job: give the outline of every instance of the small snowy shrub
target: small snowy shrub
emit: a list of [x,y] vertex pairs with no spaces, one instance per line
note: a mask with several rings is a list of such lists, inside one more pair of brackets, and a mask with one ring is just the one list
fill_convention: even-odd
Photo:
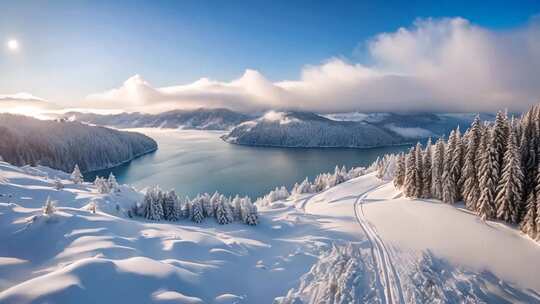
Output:
[[47,197],[47,199],[43,207],[43,214],[47,216],[52,216],[56,211],[55,202],[50,199],[50,197]]
[[54,184],[54,188],[58,191],[62,190],[64,187],[64,186],[60,179],[57,177],[56,179],[55,177]]
[[83,177],[78,165],[76,164],[72,173],[71,174],[71,179],[75,184],[79,184],[83,182]]

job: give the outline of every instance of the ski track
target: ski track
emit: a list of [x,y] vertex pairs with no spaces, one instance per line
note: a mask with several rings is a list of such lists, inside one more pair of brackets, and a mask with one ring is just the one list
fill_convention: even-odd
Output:
[[[385,244],[376,232],[375,228],[363,215],[363,202],[370,192],[374,191],[386,185],[386,183],[371,188],[359,195],[354,204],[354,210],[357,221],[363,230],[371,245],[371,250],[374,264],[379,274],[377,278],[377,285],[379,285],[383,291],[383,303],[405,303],[402,288],[398,274],[393,264],[390,253]],[[357,208],[360,203],[362,211],[362,217],[358,212]]]

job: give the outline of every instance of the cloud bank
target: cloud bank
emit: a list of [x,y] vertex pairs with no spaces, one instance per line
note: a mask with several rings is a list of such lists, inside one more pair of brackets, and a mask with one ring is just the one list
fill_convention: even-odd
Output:
[[248,69],[240,78],[227,82],[203,78],[193,83],[169,87],[154,87],[138,75],[131,77],[120,88],[87,96],[85,102],[93,107],[118,108],[132,110],[155,111],[176,108],[211,107],[226,107],[243,111],[274,109],[295,109],[321,112],[432,111],[458,112],[487,111],[503,108],[520,111],[540,100],[540,23],[536,20],[521,28],[508,31],[492,31],[475,25],[462,18],[417,20],[410,28],[401,28],[394,32],[379,34],[367,42],[368,64],[353,63],[334,57],[318,65],[304,66],[299,80],[271,82],[258,71]]
[[37,116],[37,113],[51,110],[55,110],[59,109],[59,107],[41,98],[35,96],[31,94],[20,92],[22,93],[10,94],[0,94],[0,113],[7,113],[28,115],[32,115]]

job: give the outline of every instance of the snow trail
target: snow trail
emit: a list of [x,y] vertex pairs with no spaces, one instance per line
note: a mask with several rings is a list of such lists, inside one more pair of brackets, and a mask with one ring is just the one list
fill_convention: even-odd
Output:
[[[384,298],[384,303],[405,303],[403,292],[398,274],[393,264],[390,253],[385,244],[376,232],[375,228],[363,215],[363,202],[370,193],[381,188],[387,184],[387,183],[371,188],[359,195],[355,202],[353,207],[354,209],[356,220],[363,230],[371,245],[371,250],[374,264],[377,268],[380,275],[377,283],[383,288]],[[358,206],[359,204],[362,210],[362,216],[358,211]]]

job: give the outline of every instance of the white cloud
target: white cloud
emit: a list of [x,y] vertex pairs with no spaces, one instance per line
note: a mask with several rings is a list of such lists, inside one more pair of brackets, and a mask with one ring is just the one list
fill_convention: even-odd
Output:
[[45,100],[41,98],[34,96],[31,94],[23,92],[19,92],[21,93],[9,94],[0,94],[0,101],[38,101],[45,102]]
[[35,96],[31,94],[20,92],[22,93],[10,94],[0,94],[0,113],[6,113],[19,114],[33,116],[40,118],[48,118],[42,113],[50,111],[57,110],[59,109],[59,107],[41,98]]
[[409,138],[426,138],[434,135],[432,132],[426,129],[418,127],[400,127],[393,124],[387,124],[389,125],[385,125],[385,127],[394,132],[404,137]]
[[540,24],[534,21],[522,28],[509,31],[492,31],[472,24],[462,18],[417,20],[411,28],[401,28],[394,32],[377,35],[367,43],[371,64],[350,63],[340,59],[332,58],[321,64],[303,67],[300,80],[271,82],[257,71],[248,70],[239,78],[226,83],[204,78],[190,84],[159,88],[154,87],[137,75],[127,80],[120,88],[88,96],[86,102],[93,106],[154,111],[171,108],[206,107],[229,107],[237,110],[298,109],[322,112],[355,111],[370,112],[381,111],[490,111],[504,107],[519,111],[540,100]]

